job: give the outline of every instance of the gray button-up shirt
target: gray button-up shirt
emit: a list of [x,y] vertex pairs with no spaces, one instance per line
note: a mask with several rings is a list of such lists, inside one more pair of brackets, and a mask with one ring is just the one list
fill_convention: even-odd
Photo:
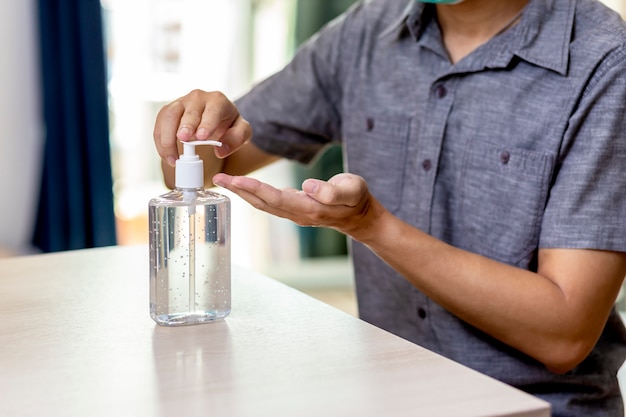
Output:
[[[444,47],[433,7],[406,0],[374,0],[357,5],[308,42],[285,69],[256,87],[236,103],[254,130],[253,141],[264,150],[306,163],[325,146],[333,141],[343,143],[346,170],[365,177],[372,193],[396,216],[447,243],[524,269],[535,270],[538,247],[583,248],[626,251],[626,116],[626,28],[619,16],[594,0],[531,0],[518,24],[490,40],[453,66]],[[615,374],[626,356],[626,332],[618,315],[613,312],[595,349],[581,365],[564,375],[554,375],[533,359],[501,343],[445,311],[359,243],[353,241],[352,248],[360,316],[371,323],[471,367],[552,402],[555,416],[622,416],[622,404]]]

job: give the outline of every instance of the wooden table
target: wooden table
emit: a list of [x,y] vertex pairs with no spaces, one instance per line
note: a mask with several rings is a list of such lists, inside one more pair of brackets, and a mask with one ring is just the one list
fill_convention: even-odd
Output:
[[458,417],[483,416],[549,417],[549,407],[546,403],[453,362],[348,315],[269,278],[234,266],[233,271],[233,312],[225,321],[195,326],[171,328],[157,326],[149,317],[148,296],[148,255],[145,247],[112,247],[0,260],[0,416],[164,416],[186,417],[203,416],[321,416],[337,417],[398,416]]

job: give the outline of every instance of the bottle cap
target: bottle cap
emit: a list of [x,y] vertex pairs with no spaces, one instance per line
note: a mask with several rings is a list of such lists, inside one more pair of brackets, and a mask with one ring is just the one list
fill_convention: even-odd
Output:
[[196,153],[195,146],[205,145],[222,146],[222,142],[211,140],[193,141],[186,142],[180,141],[183,145],[183,152],[176,162],[175,169],[175,187],[181,189],[195,189],[204,187],[204,180],[203,161]]

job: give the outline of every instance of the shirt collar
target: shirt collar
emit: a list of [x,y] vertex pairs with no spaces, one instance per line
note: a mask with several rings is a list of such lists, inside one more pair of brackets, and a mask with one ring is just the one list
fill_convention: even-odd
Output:
[[524,26],[520,28],[520,34],[519,43],[514,53],[521,58],[536,65],[555,71],[563,75],[567,73],[569,62],[569,47],[573,31],[575,8],[575,0],[531,0],[524,14],[523,20]]
[[380,35],[381,38],[394,36],[399,39],[409,34],[410,33],[416,40],[420,38],[421,29],[424,25],[421,24],[424,7],[424,3],[414,0],[409,0],[401,15],[388,26]]
[[[552,70],[561,74],[566,74],[569,62],[569,46],[573,29],[575,9],[575,0],[530,0],[520,23],[518,42],[511,43],[508,52],[536,65]],[[432,15],[432,8],[415,0],[410,0],[400,16],[381,33],[381,37],[394,36],[398,39],[410,35],[416,40],[420,39],[427,25],[433,22]]]

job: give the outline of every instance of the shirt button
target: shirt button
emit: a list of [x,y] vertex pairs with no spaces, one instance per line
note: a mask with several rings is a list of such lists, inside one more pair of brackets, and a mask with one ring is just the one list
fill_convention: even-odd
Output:
[[374,119],[370,118],[367,118],[366,121],[366,127],[367,131],[372,131],[375,125]]
[[424,170],[425,171],[429,171],[432,167],[432,163],[430,159],[426,159],[422,162],[422,166]]
[[422,308],[418,308],[417,310],[417,314],[420,319],[425,319],[427,315],[426,310]]
[[501,163],[507,165],[510,160],[510,153],[507,151],[502,151],[500,155],[500,159]]
[[440,98],[440,99],[444,98],[447,94],[447,88],[442,84],[438,84],[435,88],[434,92],[435,92],[436,97]]

